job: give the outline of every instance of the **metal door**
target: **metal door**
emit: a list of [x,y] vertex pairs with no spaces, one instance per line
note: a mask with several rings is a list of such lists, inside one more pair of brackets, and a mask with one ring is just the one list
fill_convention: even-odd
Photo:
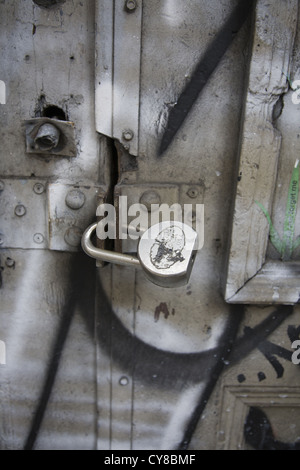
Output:
[[[297,91],[299,70],[298,1],[247,2],[253,6],[245,14],[243,1],[156,0],[22,1],[5,0],[1,2],[0,116],[1,120],[0,205],[1,282],[0,341],[0,449],[170,450],[299,448],[299,401],[298,346],[300,327],[298,302],[300,289],[297,199],[298,195],[297,164],[299,141],[299,107]],[[118,215],[120,197],[126,197],[128,204],[187,205],[193,221],[193,207],[204,207],[204,244],[198,252],[187,285],[168,289],[152,283],[141,269],[97,262],[83,253],[80,243],[84,230],[97,219],[97,210],[103,203],[112,205]],[[288,245],[285,218],[288,198],[294,238],[289,260],[277,251],[272,234],[273,227]],[[98,240],[98,247],[136,256],[137,241],[117,239],[109,242]],[[162,144],[173,115],[182,112],[185,118],[166,146]],[[190,94],[191,84],[195,83],[193,105],[188,112],[182,108],[182,96]],[[195,75],[198,71],[203,79],[201,89]]]

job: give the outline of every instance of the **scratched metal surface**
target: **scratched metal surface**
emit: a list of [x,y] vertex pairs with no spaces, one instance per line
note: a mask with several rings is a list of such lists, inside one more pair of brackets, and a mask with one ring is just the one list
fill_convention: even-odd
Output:
[[[198,184],[205,188],[202,201],[205,205],[205,244],[198,256],[188,285],[174,290],[164,289],[149,283],[143,274],[127,268],[109,266],[96,270],[94,262],[82,255],[45,250],[21,249],[1,249],[0,338],[6,345],[6,364],[0,364],[0,449],[116,449],[181,449],[252,448],[251,432],[263,419],[256,409],[261,408],[271,424],[273,434],[267,444],[260,435],[253,447],[286,445],[291,448],[299,441],[299,368],[292,363],[291,342],[299,337],[299,306],[253,307],[228,306],[223,300],[221,282],[228,237],[234,170],[243,98],[250,28],[245,26],[222,61],[166,155],[158,161],[157,152],[168,109],[174,102],[202,52],[236,3],[229,0],[179,2],[175,0],[146,0],[143,4],[139,153],[135,167],[121,163],[121,181],[127,185],[143,183]],[[0,30],[1,50],[6,66],[0,76],[8,85],[7,106],[0,105],[1,132],[0,177],[42,177],[52,182],[75,184],[81,182],[108,183],[109,151],[100,146],[94,120],[94,36],[95,2],[67,1],[50,12],[20,0],[0,3],[2,26]],[[52,102],[65,108],[76,125],[79,153],[75,160],[40,161],[25,154],[21,121],[33,116],[42,92]],[[43,419],[38,424],[37,411],[43,410]],[[247,417],[250,428],[245,433],[244,424]]]
[[[177,289],[163,289],[149,283],[143,274],[126,273],[120,268],[114,267],[112,275],[112,307],[127,330],[138,339],[141,350],[139,364],[120,347],[112,364],[112,375],[129,374],[134,380],[125,388],[112,380],[112,418],[110,431],[112,435],[111,448],[173,448],[180,443],[184,429],[207,382],[200,372],[196,374],[197,365],[192,360],[189,368],[188,354],[198,354],[216,347],[229,321],[235,321],[223,299],[220,289],[222,258],[226,244],[231,188],[240,118],[246,60],[244,56],[249,40],[249,28],[244,28],[204,91],[175,140],[164,156],[158,159],[157,154],[160,139],[165,125],[168,107],[172,106],[210,40],[235,5],[231,2],[223,2],[221,9],[217,0],[208,3],[192,1],[187,4],[170,0],[164,2],[154,1],[143,4],[143,20],[139,148],[138,169],[130,182],[130,174],[127,182],[160,183],[202,183],[205,189],[203,202],[205,206],[205,247],[198,253],[188,285]],[[131,409],[132,418],[127,413],[126,424],[114,408],[120,400]],[[108,443],[108,430],[101,428],[99,439],[100,448]],[[122,343],[121,332],[113,330],[112,341]],[[168,365],[173,354],[177,354],[177,360]],[[152,358],[148,346],[156,351]],[[149,403],[153,403],[151,412],[148,411]],[[207,367],[213,366],[209,359]],[[122,348],[128,348],[126,341]],[[123,366],[128,362],[129,369]],[[144,369],[140,366],[145,361]]]

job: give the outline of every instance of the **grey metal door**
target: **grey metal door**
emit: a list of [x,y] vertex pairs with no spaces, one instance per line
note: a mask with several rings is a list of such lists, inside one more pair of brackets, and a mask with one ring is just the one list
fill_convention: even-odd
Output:
[[[273,244],[272,229],[262,207],[272,215],[273,224],[283,238],[286,202],[299,144],[299,109],[296,80],[299,74],[299,52],[298,1],[257,1],[240,22],[240,2],[158,0],[20,1],[1,1],[1,23],[0,116],[1,122],[0,205],[1,280],[0,339],[0,449],[179,450],[273,448],[295,449],[299,447],[299,386],[297,344],[300,328],[297,303],[299,298],[299,213],[294,199],[292,254],[285,260]],[[106,202],[118,210],[120,197],[127,197],[128,207],[136,203],[178,205],[193,207],[204,206],[204,245],[198,252],[187,285],[169,289],[152,283],[141,269],[98,263],[83,253],[80,244],[83,231],[97,220],[97,208]],[[98,247],[136,256],[137,241],[117,239],[110,243],[98,240]],[[179,105],[197,70],[204,79],[188,112]],[[172,116],[181,110],[186,116],[167,146],[160,150]]]

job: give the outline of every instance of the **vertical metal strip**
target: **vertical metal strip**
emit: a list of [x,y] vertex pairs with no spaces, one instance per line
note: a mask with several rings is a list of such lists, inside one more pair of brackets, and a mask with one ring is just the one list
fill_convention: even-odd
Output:
[[111,137],[113,136],[113,81],[114,29],[114,1],[110,0],[96,0],[96,34],[95,57],[95,97],[96,101],[95,105],[96,115],[96,129],[98,132]]
[[[132,446],[132,410],[134,397],[133,396],[133,371],[134,357],[131,357],[131,363],[126,371],[120,365],[115,362],[111,363],[112,374],[111,379],[112,394],[111,407],[111,450],[131,450]],[[113,266],[112,270],[113,274],[112,281],[112,307],[117,317],[126,327],[131,334],[134,334],[135,328],[135,314],[134,310],[135,298],[135,269]],[[112,341],[120,341],[118,335],[112,329]]]
[[97,314],[96,328],[97,334],[96,340],[97,346],[97,394],[98,428],[97,449],[102,450],[130,450],[132,445],[132,424],[133,390],[133,370],[134,358],[133,356],[127,368],[123,368],[113,357],[113,351],[121,356],[129,352],[123,349],[123,343],[116,325],[119,321],[125,325],[129,332],[133,335],[135,328],[135,313],[132,307],[136,296],[135,285],[135,269],[120,267],[115,265],[105,267],[103,271],[99,272],[96,306]]
[[96,19],[97,23],[96,48],[96,130],[100,133],[119,140],[132,155],[138,156],[140,92],[141,60],[142,0],[138,1],[135,10],[127,11],[123,1],[97,0]]

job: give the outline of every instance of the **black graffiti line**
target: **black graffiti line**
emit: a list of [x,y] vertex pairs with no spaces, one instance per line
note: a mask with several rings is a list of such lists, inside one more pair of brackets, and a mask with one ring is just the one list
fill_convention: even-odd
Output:
[[178,447],[177,450],[187,450],[198,424],[204,410],[220,376],[221,375],[227,361],[226,360],[233,346],[238,330],[240,324],[243,319],[243,315],[240,315],[239,321],[235,323],[235,329],[232,328],[229,337],[227,334],[227,343],[224,347],[220,356],[220,358],[216,363],[212,371],[208,382],[205,387],[204,392],[200,394],[197,404],[188,423],[184,432],[183,438]]
[[267,416],[262,409],[255,407],[250,407],[250,409],[244,425],[244,434],[246,443],[251,445],[255,450],[300,450],[300,442],[288,443],[279,441],[275,438],[271,424]]
[[[176,353],[156,348],[144,342],[129,332],[114,312],[101,285],[99,285],[99,297],[101,301],[101,310],[97,312],[98,316],[97,322],[98,326],[97,333],[100,345],[110,358],[130,373],[134,364],[135,375],[136,379],[156,386],[181,388],[183,384],[195,384],[208,378],[214,366],[222,356],[221,352],[223,345],[219,344],[217,348],[196,353]],[[238,362],[252,351],[276,329],[293,311],[293,306],[280,306],[250,332],[236,340],[235,345],[227,359],[228,367]],[[243,305],[230,305],[231,312],[230,319],[233,328],[243,310]],[[112,339],[108,333],[112,333]]]
[[300,339],[300,326],[289,325],[287,331],[289,338],[292,344],[295,341]]
[[[284,373],[284,368],[281,364],[277,359],[276,357],[268,353],[263,353],[265,357],[270,363],[273,368],[274,368],[277,374],[277,377],[278,379],[283,377]],[[260,350],[259,346],[258,349]]]
[[[149,375],[159,372],[156,378],[160,379],[167,376],[173,384],[180,380],[181,384],[194,383],[205,380],[215,371],[223,369],[224,361],[222,354],[226,343],[211,350],[198,353],[182,354],[163,351],[148,345],[131,334],[124,326],[114,312],[100,283],[99,286],[99,298],[101,302],[101,311],[96,312],[96,330],[101,346],[110,356],[114,360],[127,370],[134,371],[135,377],[143,381],[149,380]],[[91,305],[87,308],[86,299],[95,299],[90,291],[84,294],[82,287],[88,280],[89,290],[93,284],[91,272],[95,274],[94,264],[87,269],[83,269],[76,256],[76,269],[72,270],[76,274],[71,297],[64,310],[70,314],[67,327],[62,320],[61,331],[61,341],[57,338],[48,372],[26,444],[25,448],[29,449],[33,447],[37,437],[54,383],[64,345],[71,321],[75,305],[78,304],[91,336],[94,337],[94,323],[87,314],[88,310],[93,311]],[[258,344],[272,333],[293,311],[293,306],[281,306],[247,334],[237,340],[227,358],[226,366],[233,365],[258,346]],[[201,399],[196,408],[198,421],[206,405],[221,372],[215,375],[212,386],[207,388],[206,400]],[[193,423],[188,424],[182,441],[187,449],[195,427],[195,419],[193,416]],[[243,310],[243,306],[231,306],[231,327],[239,323],[238,317]],[[112,333],[117,338],[122,341],[112,341]],[[155,385],[163,385],[163,381],[157,380]],[[180,371],[184,371],[179,378]]]
[[[291,362],[292,360],[292,352],[280,346],[266,340],[264,340],[258,345],[258,349],[265,357],[270,363],[275,370],[277,374],[277,378],[282,378],[284,373],[284,368],[275,356],[286,359]],[[252,329],[248,327],[247,326],[244,330],[246,336],[250,333]]]
[[292,363],[292,352],[280,346],[275,344],[268,341],[263,341],[258,347],[259,351],[263,354],[270,363],[275,370],[277,374],[277,378],[282,378],[284,373],[284,368],[276,358],[275,356],[282,358]]
[[[99,342],[110,358],[130,372],[134,371],[134,378],[143,382],[149,382],[158,386],[176,387],[178,383],[186,385],[190,383],[198,383],[204,380],[211,379],[206,386],[204,394],[201,395],[190,420],[184,432],[183,438],[176,448],[182,448],[187,449],[196,427],[225,364],[222,355],[223,347],[219,344],[218,348],[199,353],[187,354],[179,354],[160,350],[145,343],[130,333],[116,316],[103,290],[100,296],[102,303],[102,307],[98,321],[99,327],[98,332]],[[236,340],[232,349],[226,359],[226,367],[230,367],[245,357],[280,326],[293,311],[293,307],[281,305],[258,325]],[[232,328],[238,321],[237,316],[243,312],[243,306],[237,305],[231,305],[231,312]],[[114,339],[107,334],[108,330],[112,332]]]
[[161,155],[166,151],[194,105],[199,95],[216,69],[229,47],[249,16],[256,1],[254,0],[240,0],[221,29],[216,35],[193,72],[190,80],[181,93],[177,100],[176,104],[171,110],[168,120],[167,126],[163,135],[159,149],[159,155]]
[[33,450],[37,440],[38,436],[53,389],[65,345],[73,319],[76,308],[79,304],[84,312],[84,317],[90,330],[94,322],[91,317],[95,313],[90,300],[94,298],[95,276],[95,269],[94,262],[83,254],[77,254],[72,257],[70,272],[71,274],[67,300],[60,313],[61,317],[61,321],[53,346],[49,365],[46,374],[42,389],[27,438],[24,445],[24,450]]
[[293,312],[293,306],[289,305],[281,305],[272,313],[258,325],[253,328],[248,327],[244,329],[245,333],[242,337],[238,338],[232,351],[228,358],[230,365],[234,365],[247,356],[250,352],[258,347],[258,345],[265,341]]
[[[275,370],[277,374],[277,378],[282,378],[284,373],[284,368],[275,356],[282,358],[292,363],[292,355],[293,353],[289,350],[271,342],[266,340],[264,340],[258,345],[258,349],[265,357],[270,363]],[[300,327],[288,326],[288,335],[292,341],[299,336]],[[244,330],[246,336],[250,333],[252,329],[248,327],[247,326]]]
[[[190,443],[198,423],[205,408],[208,402],[210,396],[213,391],[216,384],[224,368],[217,364],[216,367],[216,377],[212,377],[211,381],[208,384],[196,407],[191,419],[190,420],[185,431],[184,436],[180,444],[179,449],[185,450],[188,449]],[[236,355],[237,349],[237,344],[241,342],[240,338],[233,346],[228,355],[227,360],[228,366],[233,365],[235,359],[234,352]],[[250,330],[252,331],[247,330],[245,335],[245,340],[253,337],[255,333],[255,328]],[[293,307],[289,307],[286,312],[286,316],[290,315],[293,311]],[[264,329],[265,333],[270,333],[269,328],[266,328],[266,321],[262,322],[264,325]],[[247,344],[243,345],[244,352],[247,351]],[[275,320],[277,316],[273,314],[271,319]],[[286,307],[282,306],[278,308],[280,310]],[[286,318],[284,314],[281,322]],[[269,316],[267,320],[271,318]],[[231,356],[231,362],[229,361]]]

